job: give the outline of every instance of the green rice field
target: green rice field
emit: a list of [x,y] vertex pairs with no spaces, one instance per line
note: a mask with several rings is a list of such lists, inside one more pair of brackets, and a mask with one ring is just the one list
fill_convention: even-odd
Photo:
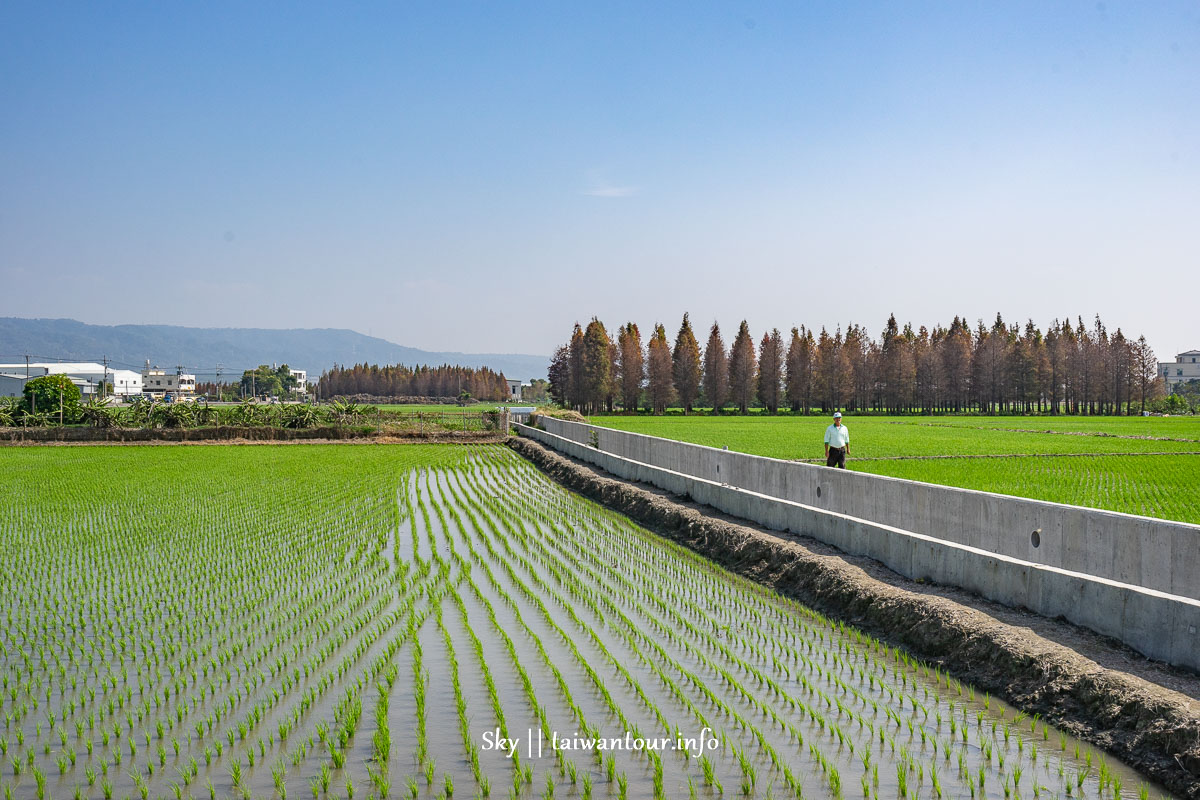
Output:
[[452,404],[384,404],[370,405],[368,408],[389,411],[414,412],[429,413],[452,412],[456,413],[466,411],[471,412],[494,411],[506,404],[495,403],[475,403],[464,406]]
[[835,798],[1132,797],[1167,796],[1103,754],[872,638],[728,572],[559,487],[499,445],[258,446],[5,448],[0,455],[7,490],[0,500],[0,714],[0,793],[6,798],[721,798]]
[[[1200,498],[1194,488],[1200,485],[1200,417],[1093,417],[1089,418],[1003,417],[845,417],[852,438],[847,468],[897,477],[1200,524]],[[823,434],[829,418],[784,416],[720,417],[694,416],[598,416],[591,419],[594,424],[765,456],[823,463]]]

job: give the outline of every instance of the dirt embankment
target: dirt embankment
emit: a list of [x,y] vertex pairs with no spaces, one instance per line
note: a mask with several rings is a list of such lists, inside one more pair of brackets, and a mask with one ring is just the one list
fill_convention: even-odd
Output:
[[868,559],[848,556],[816,541],[757,528],[655,490],[614,478],[595,468],[567,458],[529,439],[511,438],[508,444],[558,483],[622,513],[738,573],[792,596],[821,612],[853,624],[927,662],[939,664],[952,675],[1103,748],[1181,796],[1200,799],[1200,677],[1148,661],[1127,648],[1072,625],[990,603],[960,590],[914,583]]
[[339,442],[382,443],[421,442],[478,443],[503,441],[504,436],[496,432],[460,431],[419,431],[326,426],[304,429],[288,429],[266,426],[215,426],[213,427],[169,429],[139,429],[74,427],[52,428],[0,428],[0,445],[76,444],[213,443],[330,443]]

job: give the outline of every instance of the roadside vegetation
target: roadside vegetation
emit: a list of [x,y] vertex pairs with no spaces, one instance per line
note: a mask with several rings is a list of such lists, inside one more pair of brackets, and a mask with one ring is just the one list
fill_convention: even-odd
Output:
[[325,428],[350,428],[358,431],[385,433],[404,430],[497,431],[502,422],[495,405],[472,408],[411,409],[369,405],[339,400],[318,405],[309,403],[271,403],[249,400],[227,405],[210,404],[206,399],[170,402],[139,397],[129,404],[117,404],[102,399],[80,403],[79,390],[67,381],[75,396],[65,392],[61,403],[57,392],[40,400],[38,394],[19,402],[0,402],[0,427],[36,428],[58,426],[80,426],[98,429],[185,429],[223,427],[236,428],[276,428],[290,430]]

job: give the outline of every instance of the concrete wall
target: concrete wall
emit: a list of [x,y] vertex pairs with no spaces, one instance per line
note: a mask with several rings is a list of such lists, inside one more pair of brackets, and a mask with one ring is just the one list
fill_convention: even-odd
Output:
[[[857,487],[854,493],[828,478],[855,477],[852,473],[762,459],[729,452],[614,431],[571,423],[543,418],[546,428],[572,434],[567,436],[517,424],[518,433],[626,479],[644,482],[770,528],[811,536],[853,554],[868,555],[908,578],[922,578],[971,590],[988,599],[1070,621],[1122,641],[1149,657],[1200,670],[1200,601],[1088,572],[1012,556],[978,544],[954,541],[919,531],[930,517],[929,506],[938,500],[937,487],[887,479]],[[1030,520],[991,502],[1000,496],[963,491],[958,508],[971,523],[962,528],[978,532],[997,524],[1029,524]],[[1071,536],[1095,537],[1099,547],[1115,550],[1115,523],[1100,511],[1102,519],[1092,523],[1084,509],[1072,509],[1078,516],[1067,517]],[[905,507],[897,526],[828,507],[837,503],[879,515]],[[751,490],[716,478],[718,466],[722,475],[733,473],[772,491]],[[1059,545],[1056,558],[1074,563],[1089,558]],[[815,497],[817,486],[826,505],[807,504],[793,498],[807,491]],[[617,440],[626,451],[655,457],[661,464],[611,450]],[[598,450],[588,442],[592,430],[597,430]],[[709,477],[680,469],[683,465],[696,472],[709,471]],[[911,488],[912,498],[901,497]]]
[[587,445],[594,430],[601,450],[639,462],[899,528],[1027,561],[1200,600],[1200,526],[1131,515],[924,483],[757,456],[543,417],[538,419],[548,432]]

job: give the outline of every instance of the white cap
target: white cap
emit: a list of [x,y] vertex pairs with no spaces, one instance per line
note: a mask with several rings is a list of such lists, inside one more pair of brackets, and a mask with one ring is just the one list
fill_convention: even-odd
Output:
[[833,416],[833,418],[837,419],[842,417],[842,414],[839,412],[835,412]]

